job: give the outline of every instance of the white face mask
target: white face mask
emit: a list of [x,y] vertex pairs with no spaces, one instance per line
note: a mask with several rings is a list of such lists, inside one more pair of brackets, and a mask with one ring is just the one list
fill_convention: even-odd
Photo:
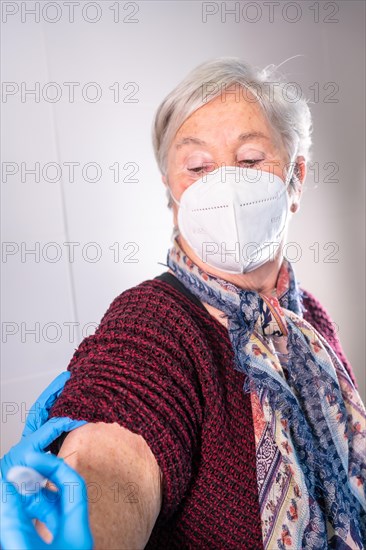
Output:
[[206,174],[187,188],[182,195],[179,203],[170,192],[171,196],[178,206],[178,224],[181,234],[200,259],[210,266],[228,273],[238,274],[250,272],[273,259],[284,236],[288,221],[289,203],[287,184],[291,177],[292,170],[290,169],[285,182],[273,173],[255,169],[228,166],[224,166]]

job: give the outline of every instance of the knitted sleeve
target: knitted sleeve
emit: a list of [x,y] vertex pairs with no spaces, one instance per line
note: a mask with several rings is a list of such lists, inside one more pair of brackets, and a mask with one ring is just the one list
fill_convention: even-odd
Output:
[[356,380],[351,366],[344,353],[340,342],[337,335],[337,331],[334,323],[325,309],[315,297],[309,292],[302,289],[302,301],[305,309],[304,316],[305,320],[309,322],[327,341],[343,364],[356,388],[358,388]]
[[50,412],[50,417],[66,416],[90,422],[117,423],[133,432],[141,435],[150,447],[163,473],[163,499],[160,517],[165,519],[174,513],[185,493],[191,477],[192,458],[199,435],[203,412],[196,372],[191,358],[184,348],[184,312],[180,311],[178,303],[161,290],[153,289],[146,282],[127,290],[114,300],[102,320],[94,335],[86,337],[76,350],[68,366],[71,376]]

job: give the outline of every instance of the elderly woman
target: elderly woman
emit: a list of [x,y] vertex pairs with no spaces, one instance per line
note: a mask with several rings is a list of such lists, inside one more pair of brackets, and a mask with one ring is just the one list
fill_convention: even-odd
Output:
[[236,58],[221,58],[198,65],[163,101],[156,114],[153,131],[155,153],[174,215],[174,231],[164,273],[123,292],[112,302],[94,335],[84,338],[67,368],[72,374],[50,412],[50,417],[67,417],[88,422],[57,441],[51,448],[70,463],[85,479],[89,489],[90,520],[96,548],[199,549],[361,549],[365,543],[365,413],[350,366],[343,353],[328,313],[310,293],[298,287],[292,266],[283,254],[289,220],[298,209],[310,148],[311,117],[305,100],[291,101],[283,92],[284,82],[269,70],[255,70]]

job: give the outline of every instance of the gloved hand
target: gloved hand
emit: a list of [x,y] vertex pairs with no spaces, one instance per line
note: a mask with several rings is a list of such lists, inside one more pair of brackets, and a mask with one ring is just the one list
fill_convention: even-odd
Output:
[[[2,480],[0,489],[1,495],[1,534],[0,541],[2,550],[11,550],[15,548],[21,550],[93,550],[93,539],[89,525],[87,493],[85,483],[82,477],[62,460],[50,454],[38,453],[28,453],[23,459],[21,464],[35,469],[57,486],[59,492],[56,502],[54,498],[55,493],[47,489],[40,489],[44,494],[53,493],[53,512],[58,521],[52,533],[53,539],[51,543],[46,543],[38,534],[30,518],[24,508],[21,495],[17,491],[14,485],[9,482]],[[72,497],[70,499],[70,487],[72,487]]]
[[37,452],[42,451],[50,445],[61,433],[70,431],[86,423],[86,421],[70,420],[72,419],[66,417],[56,418],[56,417],[49,420],[38,429],[29,435],[21,438],[20,442],[13,446],[0,460],[0,471],[1,477],[5,477],[10,467],[14,465],[23,465],[24,455],[28,452],[34,451]]
[[61,393],[67,380],[70,378],[71,374],[69,371],[64,371],[53,380],[37,399],[29,411],[27,416],[25,426],[21,437],[26,437],[35,431],[48,420],[49,411],[58,397]]

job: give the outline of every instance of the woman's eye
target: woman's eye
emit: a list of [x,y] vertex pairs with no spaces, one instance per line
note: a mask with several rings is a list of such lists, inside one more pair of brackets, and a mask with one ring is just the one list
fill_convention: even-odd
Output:
[[248,164],[251,166],[254,166],[260,162],[261,162],[261,159],[249,159],[247,160],[238,161],[241,163]]
[[196,166],[193,168],[188,168],[188,172],[193,172],[194,174],[198,174],[201,172],[210,172],[210,171],[215,169],[215,166],[210,164],[206,164],[205,166]]
[[[263,159],[247,159],[249,160],[245,160],[239,161],[239,164],[242,164],[251,166],[255,166],[255,165],[260,163]],[[189,168],[188,169],[189,171],[194,173],[197,174],[208,168],[208,166],[197,166],[199,167]]]
[[193,168],[188,168],[189,171],[195,173],[199,173],[204,170],[205,167],[201,166]]

